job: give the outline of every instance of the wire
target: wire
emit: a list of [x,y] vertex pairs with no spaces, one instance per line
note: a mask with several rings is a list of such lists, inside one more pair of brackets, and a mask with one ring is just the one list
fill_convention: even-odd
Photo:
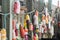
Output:
[[9,15],[11,13],[6,14],[0,13],[2,15]]

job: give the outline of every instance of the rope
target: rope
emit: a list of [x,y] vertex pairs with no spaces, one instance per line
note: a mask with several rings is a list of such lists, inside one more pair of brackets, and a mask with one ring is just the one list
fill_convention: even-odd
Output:
[[3,24],[3,28],[6,28],[6,18],[9,14],[10,13],[6,14],[0,13],[3,17],[4,16]]
[[0,13],[2,15],[9,15],[9,13],[7,14]]

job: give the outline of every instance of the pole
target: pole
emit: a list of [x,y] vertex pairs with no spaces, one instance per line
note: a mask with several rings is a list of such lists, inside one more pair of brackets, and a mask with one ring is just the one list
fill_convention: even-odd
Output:
[[10,0],[10,35],[9,40],[12,40],[12,5],[14,0]]

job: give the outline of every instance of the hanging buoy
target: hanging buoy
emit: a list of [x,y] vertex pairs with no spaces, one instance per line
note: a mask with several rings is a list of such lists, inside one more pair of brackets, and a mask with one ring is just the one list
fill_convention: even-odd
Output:
[[35,15],[38,16],[38,11],[36,9]]
[[30,18],[28,14],[26,16],[26,20],[30,20]]
[[15,0],[14,5],[14,9],[13,9],[15,14],[19,14],[20,12],[20,4],[19,0]]
[[25,40],[28,40],[28,37],[26,33],[25,38]]
[[25,28],[25,40],[28,40],[28,30],[29,29]]
[[20,25],[17,21],[16,25],[16,29],[20,30],[19,29],[19,25]]
[[47,27],[44,28],[44,33],[47,33]]
[[52,18],[52,24],[54,24],[54,18]]
[[15,32],[17,37],[18,37],[18,33],[19,27],[19,23],[17,21],[16,26]]
[[36,33],[40,32],[39,31],[39,29],[36,29]]
[[18,35],[18,29],[15,29],[15,34],[17,38]]
[[27,28],[26,19],[24,19],[24,28]]
[[38,40],[38,35],[36,33],[36,40]]
[[0,32],[0,40],[1,40],[1,30]]
[[45,17],[46,23],[47,25],[48,23],[48,16]]
[[53,38],[54,32],[54,28],[52,24],[51,27],[51,34]]
[[25,33],[24,29],[22,25],[20,25],[20,34],[21,38],[24,38],[25,34]]
[[14,18],[12,21],[12,25],[13,29],[16,29],[16,20]]
[[30,23],[29,28],[30,31],[33,31],[33,27],[32,23]]
[[45,20],[45,15],[42,15],[42,21]]
[[26,28],[23,30],[26,32],[28,32],[28,29]]
[[16,22],[17,22],[14,18],[12,21],[12,26],[15,33],[16,38],[18,36],[18,32]]
[[26,16],[26,23],[28,30],[29,28],[30,18],[28,14]]
[[34,34],[33,39],[34,40],[36,40],[36,36]]
[[34,34],[33,40],[38,40],[38,35],[36,34]]
[[6,29],[3,28],[1,31],[1,40],[6,40]]
[[34,21],[34,25],[37,27],[35,28],[39,28],[38,23],[38,12],[37,9],[33,18]]
[[12,37],[12,40],[16,40],[15,30],[13,29],[12,35],[13,33]]

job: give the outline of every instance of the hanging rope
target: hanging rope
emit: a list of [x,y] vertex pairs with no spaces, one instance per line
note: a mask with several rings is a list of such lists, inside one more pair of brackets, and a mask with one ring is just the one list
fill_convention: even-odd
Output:
[[9,14],[10,13],[6,14],[0,13],[3,17],[4,16],[3,28],[6,28],[6,18]]

